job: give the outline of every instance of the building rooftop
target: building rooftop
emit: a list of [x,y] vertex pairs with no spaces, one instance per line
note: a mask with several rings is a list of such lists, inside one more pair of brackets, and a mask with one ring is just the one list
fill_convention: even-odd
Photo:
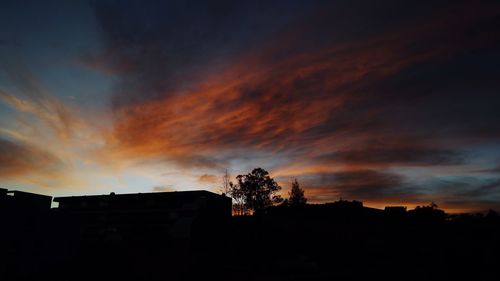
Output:
[[106,195],[88,195],[78,196],[58,197],[54,198],[54,202],[59,202],[59,208],[106,208],[115,207],[119,208],[123,207],[132,208],[146,208],[150,207],[159,208],[159,207],[163,208],[174,207],[178,205],[204,199],[211,200],[230,200],[228,197],[204,190],[194,190],[192,191],[156,192],[148,193],[142,193],[120,194],[111,193]]
[[167,197],[183,199],[192,198],[199,198],[204,196],[209,197],[221,197],[221,195],[211,192],[204,190],[193,190],[191,191],[183,191],[161,192],[137,193],[132,193],[116,194],[113,192],[109,193],[111,194],[93,195],[69,196],[63,197],[55,197],[54,200],[56,202],[64,202],[86,200],[98,200],[108,198],[149,198],[153,197],[158,198],[167,198]]

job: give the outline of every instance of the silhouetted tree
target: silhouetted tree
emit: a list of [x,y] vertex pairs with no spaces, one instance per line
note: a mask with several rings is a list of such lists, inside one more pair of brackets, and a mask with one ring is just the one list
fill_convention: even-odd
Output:
[[237,215],[246,215],[248,212],[245,205],[245,196],[242,190],[238,184],[234,184],[231,182],[229,182],[229,186],[228,193],[231,198],[232,198],[233,202],[233,213]]
[[280,203],[282,199],[278,192],[281,188],[269,175],[267,171],[261,168],[254,168],[252,172],[246,175],[239,175],[236,177],[238,184],[233,187],[234,191],[239,195],[243,197],[246,210],[252,210],[256,212],[260,211],[274,204]]
[[239,185],[234,183],[230,181],[230,177],[227,168],[222,178],[220,189],[222,193],[232,198],[232,208],[233,214],[238,215],[244,215],[248,214],[248,210],[246,209],[245,202],[245,197]]
[[494,221],[499,220],[499,214],[495,211],[491,209],[490,208],[488,212],[485,217],[485,218],[490,221]]
[[284,199],[279,205],[280,206],[284,206],[285,207],[289,206],[289,202],[288,199]]
[[438,205],[433,202],[432,202],[427,206],[417,206],[414,210],[410,211],[414,218],[416,218],[420,220],[429,221],[443,221],[446,217],[446,213],[442,210],[438,208]]
[[223,194],[228,195],[230,190],[230,177],[228,173],[228,171],[226,168],[225,173],[222,177],[221,190],[221,191]]
[[292,187],[290,193],[289,191],[289,195],[288,204],[291,206],[302,206],[306,204],[307,200],[304,195],[304,190],[300,188],[299,184],[296,178],[292,183]]

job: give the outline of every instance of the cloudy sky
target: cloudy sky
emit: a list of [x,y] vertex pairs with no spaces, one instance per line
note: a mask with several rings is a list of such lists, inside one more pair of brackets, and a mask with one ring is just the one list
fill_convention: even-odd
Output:
[[0,5],[0,187],[54,195],[98,194],[200,189],[219,190],[220,178],[226,168],[233,176],[251,171],[255,166],[265,168],[282,185],[285,196],[293,178],[297,178],[311,202],[328,202],[339,198],[363,200],[367,206],[403,205],[412,206],[433,202],[450,212],[497,208],[500,204],[500,6],[497,1],[371,1],[367,0],[315,1],[2,1]]

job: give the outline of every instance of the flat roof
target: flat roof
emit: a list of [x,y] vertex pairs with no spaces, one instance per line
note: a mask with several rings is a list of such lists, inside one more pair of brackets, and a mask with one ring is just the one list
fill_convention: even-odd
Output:
[[153,198],[176,198],[180,199],[189,198],[194,198],[204,196],[217,197],[221,197],[223,196],[206,190],[192,190],[190,191],[183,191],[161,192],[137,193],[133,193],[117,194],[113,193],[102,195],[86,195],[78,196],[56,197],[54,199],[55,202],[66,202],[86,200],[96,200],[114,197],[122,199]]

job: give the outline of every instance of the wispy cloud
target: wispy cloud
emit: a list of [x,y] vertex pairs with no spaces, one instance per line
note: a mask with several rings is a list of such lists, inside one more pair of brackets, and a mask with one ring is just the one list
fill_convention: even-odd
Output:
[[[486,193],[496,200],[496,188],[485,188],[486,184],[471,184],[460,192],[452,192],[440,185],[422,186],[419,177],[456,176],[471,171],[478,182],[495,181],[495,163],[476,161],[473,151],[487,143],[500,144],[498,64],[500,6],[490,1],[447,1],[429,4],[421,1],[336,1],[332,2],[288,1],[287,5],[272,0],[265,3],[249,2],[235,4],[223,1],[142,3],[134,1],[100,1],[92,4],[98,22],[102,47],[79,56],[79,65],[116,78],[109,110],[98,119],[78,105],[73,93],[66,93],[69,99],[61,99],[32,75],[22,63],[10,63],[6,72],[13,87],[0,89],[0,101],[13,109],[12,121],[0,127],[3,146],[22,155],[24,160],[3,159],[10,166],[2,173],[22,176],[45,185],[92,185],[104,189],[109,185],[137,185],[127,174],[135,174],[148,179],[149,188],[158,191],[183,187],[211,187],[227,167],[236,175],[262,165],[284,184],[297,177],[314,203],[344,196],[377,204],[392,203],[419,204],[439,199],[456,209],[479,186],[486,192],[474,197],[479,206],[487,201]],[[51,180],[28,174],[29,170],[43,170],[44,166],[57,173]],[[27,165],[46,162],[43,167]]]
[[220,181],[220,178],[218,176],[209,174],[204,174],[200,176],[199,175],[198,181],[205,183],[214,184]]
[[[322,190],[308,186],[313,194],[317,191],[319,196],[341,192],[373,200],[390,200],[409,191],[403,175],[386,172],[395,167],[464,166],[468,161],[461,150],[463,146],[491,139],[491,132],[496,126],[495,118],[473,116],[479,107],[486,104],[487,92],[475,93],[474,103],[447,111],[451,99],[470,100],[470,92],[463,92],[461,76],[480,75],[467,69],[468,57],[476,51],[487,51],[495,43],[493,23],[499,12],[498,6],[485,3],[479,5],[469,1],[440,6],[431,11],[415,3],[397,7],[400,13],[380,20],[381,8],[362,2],[369,7],[359,19],[342,17],[355,12],[350,5],[340,2],[335,5],[303,6],[299,17],[296,8],[284,11],[284,17],[262,17],[263,22],[273,23],[280,28],[269,30],[257,27],[253,32],[231,32],[246,27],[229,25],[240,12],[240,6],[229,8],[223,4],[195,11],[186,6],[160,7],[175,13],[182,25],[172,30],[173,23],[158,16],[152,6],[125,5],[118,9],[111,9],[109,4],[95,5],[106,44],[103,54],[90,54],[81,59],[86,63],[117,75],[121,78],[113,99],[114,124],[113,132],[107,139],[108,146],[125,157],[162,161],[188,169],[205,169],[208,175],[219,172],[229,165],[261,159],[262,155],[276,155],[273,160],[262,164],[273,170],[278,177],[314,175],[316,179],[326,174],[334,175],[323,186],[336,186]],[[454,64],[458,65],[455,71],[445,71],[449,76],[439,81],[434,69],[444,69]],[[132,17],[141,18],[145,13],[153,24],[143,25],[137,21],[124,21],[132,10]],[[244,6],[246,13],[262,14],[258,7]],[[466,122],[459,122],[464,116],[472,117]],[[185,17],[197,19],[192,22],[184,21]],[[413,190],[404,197],[416,196]],[[240,34],[231,39],[227,34]],[[267,8],[273,10],[272,0]]]
[[4,65],[3,70],[8,74],[9,80],[14,87],[8,92],[0,88],[0,102],[11,108],[9,122],[2,122],[0,129],[0,180],[5,180],[31,186],[43,193],[65,190],[70,191],[102,187],[103,183],[97,183],[92,179],[112,176],[120,165],[114,162],[120,159],[112,155],[112,151],[106,149],[105,133],[99,125],[92,123],[93,118],[85,118],[85,113],[73,104],[66,103],[59,99],[36,78],[21,61]]
[[0,138],[0,177],[5,178],[19,177],[24,176],[27,174],[49,174],[53,176],[59,171],[64,164],[63,161],[56,156],[38,147],[26,143],[16,142]]
[[[301,145],[300,141],[317,144],[332,137],[346,136],[351,139],[377,137],[385,141],[383,131],[397,130],[399,126],[385,116],[383,101],[390,101],[395,93],[383,93],[373,94],[374,90],[369,88],[376,82],[400,73],[403,69],[429,61],[440,60],[466,50],[473,46],[455,44],[462,41],[466,42],[467,37],[454,36],[449,40],[437,39],[453,27],[473,25],[477,18],[468,19],[459,24],[456,18],[435,24],[410,26],[380,35],[330,45],[319,49],[299,51],[292,48],[294,55],[280,58],[278,53],[289,48],[278,41],[263,51],[255,51],[236,59],[223,70],[206,76],[203,80],[181,91],[155,92],[151,99],[129,105],[116,107],[115,140],[125,147],[135,150],[137,154],[162,154],[173,157],[178,154],[187,157],[225,148],[240,147],[267,149],[275,151]],[[409,141],[407,151],[421,152],[422,148],[413,148]],[[426,48],[415,48],[414,44],[425,44]],[[148,96],[148,91],[140,93],[143,98]],[[399,134],[408,133],[403,128]],[[136,82],[148,84],[148,80]],[[120,91],[115,97],[120,100]]]

